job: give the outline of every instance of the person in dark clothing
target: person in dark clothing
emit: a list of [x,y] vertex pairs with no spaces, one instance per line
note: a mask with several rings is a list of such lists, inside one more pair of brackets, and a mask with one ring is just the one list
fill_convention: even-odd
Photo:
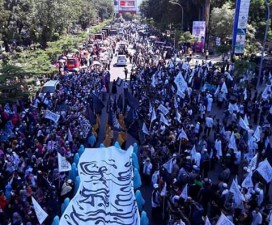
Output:
[[124,70],[125,76],[125,80],[127,80],[128,72],[128,70],[125,66]]
[[113,80],[111,92],[112,94],[116,94],[117,93],[117,89],[116,80]]

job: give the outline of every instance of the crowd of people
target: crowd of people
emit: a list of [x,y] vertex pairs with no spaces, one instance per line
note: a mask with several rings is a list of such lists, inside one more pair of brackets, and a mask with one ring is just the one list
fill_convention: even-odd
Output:
[[267,82],[265,87],[257,87],[257,70],[251,68],[242,76],[235,74],[234,63],[226,57],[222,66],[218,67],[208,60],[197,60],[194,66],[190,64],[183,48],[173,53],[171,59],[165,60],[165,52],[162,46],[158,46],[145,37],[138,37],[136,42],[134,33],[129,39],[136,49],[133,58],[133,62],[137,69],[131,71],[130,91],[139,104],[133,105],[128,101],[129,109],[126,114],[133,108],[138,125],[139,137],[134,132],[129,132],[140,140],[140,155],[142,180],[144,185],[153,185],[154,189],[152,193],[152,219],[155,225],[164,220],[172,224],[219,224],[233,224],[245,224],[254,225],[271,223],[271,154],[270,138],[271,134],[271,71],[263,71],[263,80]]
[[[0,110],[1,118],[0,124],[1,136],[0,159],[0,224],[5,225],[9,224],[16,225],[26,224],[29,225],[39,224],[35,212],[32,202],[32,196],[39,203],[43,210],[47,211],[48,216],[42,224],[52,224],[53,218],[57,215],[61,216],[61,205],[66,197],[72,198],[74,193],[74,182],[71,178],[68,172],[58,172],[58,154],[61,154],[68,162],[72,163],[75,155],[78,151],[81,144],[94,148],[99,131],[100,125],[100,116],[104,105],[101,99],[103,88],[109,88],[110,84],[110,75],[107,63],[100,65],[93,65],[90,59],[89,66],[82,70],[77,72],[71,72],[60,70],[60,74],[56,74],[50,78],[54,80],[59,80],[59,86],[54,93],[43,93],[37,92],[31,101],[18,101],[15,103],[7,103],[1,106]],[[95,43],[91,38],[83,47],[82,51],[88,51],[92,58],[98,59],[103,49],[94,44],[93,48],[88,47],[90,43]],[[114,42],[109,39],[107,45],[108,48],[113,48]],[[48,112],[52,115],[56,115],[57,120],[48,117]],[[81,65],[85,65],[86,62],[82,60]]]
[[[115,138],[125,149],[127,140],[131,136],[137,140],[140,146],[138,156],[141,163],[140,172],[144,186],[153,186],[151,198],[152,214],[148,216],[154,224],[208,224],[207,219],[212,224],[221,224],[220,219],[236,224],[254,225],[271,223],[271,201],[270,186],[272,177],[270,136],[271,108],[271,71],[264,71],[264,80],[269,82],[264,89],[256,86],[256,74],[253,68],[243,76],[237,76],[233,63],[226,59],[220,69],[207,60],[200,60],[191,66],[184,46],[171,52],[172,58],[166,59],[165,48],[151,41],[148,36],[137,33],[137,24],[130,23],[124,29],[124,38],[134,49],[135,53],[128,55],[133,67],[131,71],[126,71],[129,79],[122,82],[115,81],[110,85],[109,61],[102,66],[92,66],[93,60],[81,63],[88,65],[83,70],[70,74],[57,74],[52,78],[60,80],[60,88],[53,94],[37,95],[29,102],[19,101],[13,104],[7,103],[0,108],[1,116],[0,126],[1,132],[0,161],[0,225],[38,224],[31,200],[33,196],[48,214],[44,224],[51,224],[55,215],[61,215],[61,205],[66,197],[72,198],[74,193],[74,183],[67,172],[58,172],[58,152],[71,163],[81,144],[87,147],[94,147],[98,145],[99,134],[102,127],[100,120],[103,108],[107,107],[106,111],[108,119],[104,141],[105,146],[113,145]],[[107,45],[114,52],[118,37],[109,37]],[[99,56],[99,45],[92,49],[84,48],[93,56]],[[49,111],[60,116],[57,121],[52,121],[46,116]],[[107,102],[103,92],[109,97]],[[145,210],[145,205],[140,210]]]

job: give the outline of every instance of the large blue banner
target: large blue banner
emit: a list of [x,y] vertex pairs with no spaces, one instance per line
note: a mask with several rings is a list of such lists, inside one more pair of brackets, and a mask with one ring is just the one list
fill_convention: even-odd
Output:
[[236,3],[235,15],[234,22],[233,32],[232,45],[233,53],[236,54],[243,54],[244,52],[245,43],[246,37],[246,30],[248,18],[249,8],[250,4],[250,0],[237,0]]

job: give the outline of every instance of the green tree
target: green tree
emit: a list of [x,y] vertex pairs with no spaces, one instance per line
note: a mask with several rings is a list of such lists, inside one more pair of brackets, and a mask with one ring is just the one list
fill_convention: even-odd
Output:
[[209,26],[209,31],[211,36],[214,37],[219,37],[221,38],[221,42],[223,43],[230,38],[231,38],[233,27],[234,9],[232,9],[230,3],[226,2],[222,7],[223,8],[213,8],[211,14],[211,18]]

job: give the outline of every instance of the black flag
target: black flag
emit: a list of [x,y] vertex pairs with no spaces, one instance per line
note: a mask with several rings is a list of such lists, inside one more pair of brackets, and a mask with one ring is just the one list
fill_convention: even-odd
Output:
[[134,109],[137,109],[139,106],[138,100],[129,92],[128,91],[126,96],[127,102],[127,104]]
[[105,106],[103,102],[99,99],[99,97],[94,94],[92,94],[93,105],[94,107],[95,113],[100,114],[101,114],[102,111]]
[[134,120],[134,121],[129,127],[127,131],[132,137],[138,141],[139,141],[139,125],[137,120]]

